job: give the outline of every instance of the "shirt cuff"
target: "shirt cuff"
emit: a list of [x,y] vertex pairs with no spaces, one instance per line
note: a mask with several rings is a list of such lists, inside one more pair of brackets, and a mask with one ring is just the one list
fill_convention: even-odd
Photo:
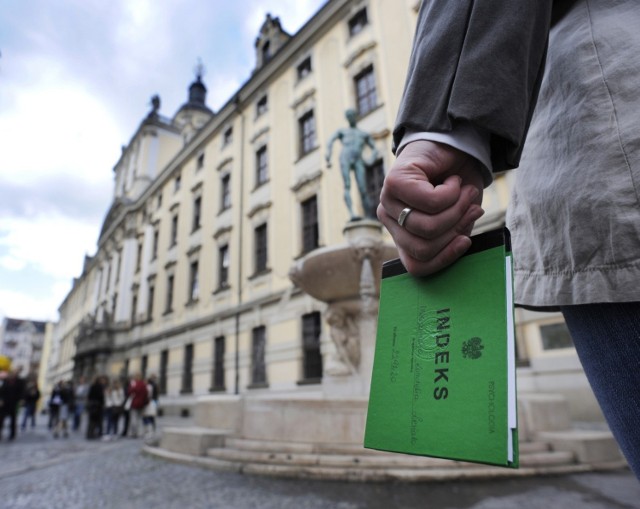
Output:
[[429,131],[421,132],[414,131],[406,128],[403,137],[396,151],[396,155],[399,155],[405,146],[410,143],[415,141],[422,140],[443,143],[453,147],[477,159],[481,164],[480,168],[485,188],[493,182],[492,166],[490,154],[490,138],[489,133],[474,126],[468,122],[461,121],[456,123],[452,131],[448,132],[433,132]]

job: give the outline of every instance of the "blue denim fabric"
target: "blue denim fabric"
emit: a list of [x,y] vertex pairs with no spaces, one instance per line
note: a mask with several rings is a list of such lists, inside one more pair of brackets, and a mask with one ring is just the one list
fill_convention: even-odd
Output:
[[640,480],[640,302],[610,303],[567,306],[561,308],[587,377],[612,431],[633,472]]

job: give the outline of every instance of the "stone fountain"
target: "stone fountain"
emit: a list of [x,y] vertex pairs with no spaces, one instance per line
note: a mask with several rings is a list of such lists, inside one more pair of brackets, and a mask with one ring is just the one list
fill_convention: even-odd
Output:
[[329,399],[338,399],[368,397],[375,342],[381,267],[384,261],[396,257],[397,253],[395,246],[383,242],[380,223],[369,219],[349,222],[343,231],[347,243],[317,250],[297,261],[290,271],[290,277],[297,286],[316,299],[327,304],[325,318],[330,327],[330,335],[333,342],[333,350],[328,356],[325,367],[323,381],[323,395]]

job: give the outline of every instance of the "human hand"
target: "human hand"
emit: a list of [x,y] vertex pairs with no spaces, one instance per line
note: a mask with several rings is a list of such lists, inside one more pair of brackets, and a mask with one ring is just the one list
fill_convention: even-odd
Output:
[[[471,245],[470,235],[474,224],[484,213],[481,207],[483,187],[483,180],[478,168],[479,162],[471,156],[448,145],[435,142],[420,140],[408,144],[397,158],[385,179],[377,214],[379,219],[390,232],[398,248],[400,259],[407,270],[416,277],[434,273],[451,264],[464,254]],[[397,220],[404,207],[412,208],[402,227]]]

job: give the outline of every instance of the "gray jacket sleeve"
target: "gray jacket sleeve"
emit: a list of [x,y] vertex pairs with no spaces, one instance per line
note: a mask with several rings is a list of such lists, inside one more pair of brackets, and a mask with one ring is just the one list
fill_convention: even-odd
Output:
[[553,3],[549,0],[423,0],[420,12],[403,96],[394,130],[394,146],[399,143],[406,128],[416,131],[450,132],[457,121],[469,121],[479,130],[489,133],[493,168],[495,172],[517,167],[543,75]]

